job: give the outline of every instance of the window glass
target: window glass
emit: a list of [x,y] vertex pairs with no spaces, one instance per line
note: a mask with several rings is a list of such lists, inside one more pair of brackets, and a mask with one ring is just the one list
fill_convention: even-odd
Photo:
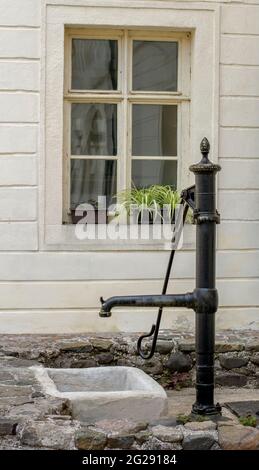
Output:
[[132,160],[132,181],[135,186],[139,188],[142,187],[147,187],[151,185],[157,184],[162,185],[169,185],[176,189],[177,179],[177,162],[173,160]]
[[84,104],[72,104],[71,123],[71,151],[72,155],[117,155],[117,107],[115,104],[99,103],[92,104],[86,103]]
[[[65,76],[65,84],[72,84],[65,92],[64,100],[65,131],[69,126],[69,131],[65,141],[65,168],[69,168],[69,175],[65,175],[64,202],[64,221],[68,223],[76,223],[77,217],[74,212],[77,206],[84,203],[91,203],[96,209],[99,196],[106,196],[107,205],[117,202],[114,196],[132,185],[138,187],[147,187],[151,185],[168,185],[177,189],[178,159],[180,158],[178,146],[179,133],[178,118],[185,121],[185,109],[182,105],[182,95],[165,95],[165,93],[175,92],[183,85],[178,83],[180,35],[165,35],[162,31],[161,36],[151,31],[141,38],[141,32],[132,30],[116,31],[82,29],[69,31],[68,39],[70,56],[66,69],[70,76]],[[185,66],[180,69],[185,73]]]
[[114,40],[84,39],[72,39],[72,89],[85,90],[90,90],[94,89],[99,90],[117,90],[118,60],[118,42]]
[[112,198],[116,193],[117,177],[117,163],[115,160],[91,159],[71,159],[71,201],[70,208],[75,209],[80,203],[89,203],[96,207],[98,200],[98,196],[106,196],[107,206],[115,202]]
[[177,91],[177,77],[178,69],[177,65],[178,61],[178,42],[154,41],[133,40],[133,90],[152,91],[159,91],[170,92]]
[[132,156],[177,156],[177,106],[173,105],[141,105],[137,104],[133,105],[132,118]]

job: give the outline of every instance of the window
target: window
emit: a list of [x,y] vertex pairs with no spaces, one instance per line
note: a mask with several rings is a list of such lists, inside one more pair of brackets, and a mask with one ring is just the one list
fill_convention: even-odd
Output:
[[67,31],[65,48],[64,133],[64,188],[63,221],[69,223],[74,220],[73,214],[77,206],[82,203],[89,203],[96,207],[99,196],[106,196],[107,205],[114,203],[116,193],[130,186],[145,187],[155,184],[170,185],[174,187],[181,186],[182,153],[182,128],[188,133],[188,114],[190,65],[186,51],[189,37],[186,33],[145,32],[126,30],[84,30]]
[[[71,222],[70,208],[71,104],[98,103],[107,95],[109,103],[117,105],[117,156],[109,156],[109,160],[117,159],[117,185],[122,188],[131,185],[131,159],[129,150],[131,130],[130,125],[132,101],[136,100],[134,104],[143,104],[140,99],[145,99],[145,104],[154,104],[149,98],[155,96],[160,100],[159,105],[177,105],[177,187],[181,189],[193,184],[193,175],[189,170],[189,166],[200,158],[199,144],[205,134],[211,143],[211,153],[215,162],[218,154],[219,70],[220,20],[220,8],[212,2],[197,5],[193,2],[155,2],[150,0],[131,2],[108,0],[104,2],[94,2],[63,0],[49,0],[44,3],[42,19],[41,47],[42,51],[41,88],[40,150],[39,169],[39,245],[41,250],[100,251],[125,251],[159,250],[164,249],[164,242],[124,240],[79,240],[75,234],[75,227]],[[130,73],[131,65],[130,52],[133,36],[136,42],[144,40],[178,43],[178,63],[177,92],[132,91],[130,92],[131,99],[126,99],[126,90],[130,88]],[[97,89],[72,90],[72,39],[115,40],[118,48],[117,90],[108,90],[104,93]],[[186,226],[184,246],[194,247],[195,233],[192,226]],[[118,25],[123,25],[127,33]],[[146,157],[140,155],[140,159],[145,160]],[[74,75],[75,82],[79,79]],[[95,229],[102,229],[101,225]]]

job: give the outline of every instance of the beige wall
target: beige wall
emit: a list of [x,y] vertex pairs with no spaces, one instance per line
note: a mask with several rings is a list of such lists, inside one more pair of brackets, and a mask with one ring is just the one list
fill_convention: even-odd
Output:
[[[44,184],[39,172],[40,164],[43,160],[40,129],[40,103],[45,106],[40,73],[43,55],[42,31],[45,13],[44,2],[39,0],[0,0],[0,156],[1,160],[0,183],[0,332],[52,332],[140,330],[149,328],[155,315],[155,311],[120,311],[109,320],[102,320],[97,315],[100,295],[107,297],[114,294],[153,293],[160,292],[169,252],[91,252],[86,249],[80,252],[40,249],[39,233],[43,215],[38,193]],[[201,2],[197,5],[218,9],[220,37],[219,126],[219,162],[223,168],[218,179],[218,205],[222,221],[218,229],[217,277],[220,297],[220,309],[217,319],[218,328],[258,328],[259,324],[259,99],[259,0],[232,2]],[[171,292],[179,292],[192,289],[194,285],[194,251],[191,245],[176,255]],[[168,311],[164,316],[163,327],[193,330],[193,312]],[[195,7],[195,1],[173,2],[167,0],[168,4]],[[157,1],[152,4],[164,6],[165,2]],[[136,0],[127,3],[137,4]]]

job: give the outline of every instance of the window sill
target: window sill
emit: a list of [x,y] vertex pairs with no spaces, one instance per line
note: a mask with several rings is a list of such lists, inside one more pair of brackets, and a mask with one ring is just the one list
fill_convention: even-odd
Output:
[[[130,231],[131,227],[124,225],[126,236],[124,239],[110,239],[104,234],[107,234],[105,225],[89,225],[90,234],[99,234],[99,237],[85,239],[83,231],[83,226],[78,228],[79,232],[76,233],[75,228],[78,226],[67,224],[69,225],[47,225],[45,235],[45,248],[48,249],[76,251],[162,251],[166,250],[168,251],[172,249],[172,245],[169,238],[162,237],[158,239],[150,236],[154,231],[154,226],[150,225],[142,226],[142,238],[130,238]],[[177,249],[186,250],[191,250],[195,249],[195,227],[187,223],[184,228],[183,234]],[[133,227],[134,234],[139,233],[140,226]],[[155,231],[157,236],[159,233]]]

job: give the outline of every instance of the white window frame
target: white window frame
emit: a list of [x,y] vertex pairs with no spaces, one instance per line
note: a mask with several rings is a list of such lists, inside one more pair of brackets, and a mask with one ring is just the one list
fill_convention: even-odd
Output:
[[[91,155],[79,155],[75,158],[91,160],[100,159],[117,161],[117,192],[131,186],[131,172],[133,160],[168,160],[177,162],[177,184],[179,189],[185,186],[186,173],[181,171],[182,167],[181,163],[187,155],[180,155],[182,128],[189,128],[190,77],[190,33],[186,33],[145,30],[145,31],[106,29],[99,30],[87,28],[83,29],[68,29],[65,33],[65,65],[64,88],[64,179],[63,222],[71,224],[70,213],[70,160],[76,157],[71,154],[71,109],[72,103],[109,103],[117,105],[118,134],[117,139],[117,156]],[[118,90],[72,90],[72,39],[106,39],[118,41]],[[132,108],[134,104],[152,104],[177,105],[177,155],[171,156],[132,156]],[[132,90],[132,72],[133,44],[134,40],[178,42],[178,68],[177,91],[167,92],[136,91]]]
[[[160,34],[191,33],[191,86],[189,96],[191,100],[190,113],[190,126],[179,126],[180,137],[179,154],[181,158],[181,183],[183,187],[193,183],[193,177],[189,170],[189,165],[200,159],[199,144],[204,135],[210,139],[213,161],[217,161],[218,137],[219,40],[219,7],[216,5],[182,2],[147,1],[103,0],[97,3],[91,0],[78,0],[72,4],[71,0],[45,0],[43,7],[42,44],[42,70],[41,91],[42,95],[41,120],[40,198],[39,202],[40,216],[40,249],[52,250],[145,250],[165,248],[158,243],[115,242],[106,240],[93,242],[89,240],[79,242],[75,238],[73,225],[62,223],[63,215],[64,146],[63,137],[66,132],[63,108],[64,93],[65,43],[65,32],[67,28],[92,28],[101,30],[121,29],[145,31],[155,30]],[[187,249],[193,246],[193,234],[186,245]],[[189,106],[188,100],[181,102]]]

